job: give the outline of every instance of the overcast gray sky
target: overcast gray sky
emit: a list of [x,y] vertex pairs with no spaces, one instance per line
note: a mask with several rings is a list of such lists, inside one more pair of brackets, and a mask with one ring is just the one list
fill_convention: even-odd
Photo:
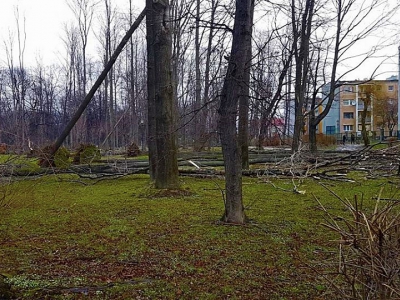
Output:
[[[0,19],[0,60],[5,60],[4,54],[4,42],[9,43],[9,37],[10,33],[14,34],[14,48],[17,48],[16,29],[16,8],[18,8],[20,17],[20,24],[23,24],[23,19],[25,16],[27,38],[26,43],[25,58],[26,64],[34,64],[39,56],[45,65],[58,61],[64,50],[61,38],[65,35],[64,30],[64,25],[75,20],[74,16],[67,4],[67,0],[1,0]],[[113,0],[120,10],[129,9],[127,0]],[[133,0],[134,6],[140,9],[144,7],[145,0]],[[91,42],[94,48],[97,40],[93,37]]]
[[40,53],[44,56],[54,59],[54,45],[60,42],[59,36],[62,29],[62,24],[66,22],[71,16],[68,8],[64,0],[2,0],[0,13],[1,43],[1,49],[4,50],[4,43],[9,43],[9,34],[16,36],[16,9],[18,6],[21,24],[23,24],[23,17],[25,15],[27,40],[26,41],[26,57],[28,61],[34,61],[36,56]]
[[[16,9],[18,6],[21,24],[24,16],[26,21],[26,30],[27,38],[26,43],[25,60],[27,64],[35,64],[36,59],[40,58],[45,65],[49,65],[53,62],[57,63],[62,56],[64,52],[63,46],[61,38],[64,34],[64,24],[75,20],[73,15],[67,4],[67,0],[1,0],[0,19],[0,59],[2,64],[5,60],[4,51],[4,42],[8,43],[10,31],[15,34],[16,23],[15,19]],[[398,63],[397,44],[387,48],[385,52],[387,56],[393,56],[385,61],[378,73],[382,74],[377,78],[385,78],[398,73]],[[360,79],[368,77],[376,67],[383,59],[367,61],[360,69],[346,77],[346,79]],[[128,0],[112,0],[121,11],[128,8]],[[139,11],[144,7],[145,0],[134,0],[133,2]],[[97,45],[97,40],[93,37],[90,42],[93,48]]]

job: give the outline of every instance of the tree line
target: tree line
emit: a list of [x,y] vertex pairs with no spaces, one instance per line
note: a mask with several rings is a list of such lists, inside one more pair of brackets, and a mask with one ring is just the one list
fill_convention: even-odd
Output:
[[[228,222],[243,223],[245,219],[241,199],[241,170],[248,167],[248,148],[250,141],[260,147],[269,142],[274,135],[282,138],[289,136],[293,153],[301,148],[305,119],[308,119],[311,150],[316,151],[316,128],[329,111],[342,78],[392,42],[389,36],[396,9],[388,9],[390,2],[385,0],[314,0],[268,1],[238,0],[234,3],[226,0],[189,1],[185,0],[146,0],[146,22],[134,32],[115,64],[105,75],[100,86],[90,98],[91,102],[68,134],[65,144],[70,148],[82,143],[93,143],[107,149],[123,147],[132,142],[142,145],[146,141],[149,150],[150,174],[158,188],[178,188],[176,147],[190,147],[200,151],[220,141],[225,161],[226,183],[226,209],[224,220]],[[38,61],[35,66],[26,66],[24,61],[25,41],[24,21],[16,14],[16,35],[4,43],[6,62],[0,72],[0,140],[21,150],[32,145],[39,147],[52,142],[74,117],[74,113],[109,63],[121,37],[137,17],[132,0],[128,0],[123,14],[118,11],[111,0],[69,0],[69,5],[77,19],[73,23],[65,25],[63,36],[64,54],[62,63],[46,66]],[[384,31],[384,39],[360,52],[353,53],[354,46]],[[93,32],[99,48],[97,55],[88,52]],[[347,65],[345,71],[337,72],[340,65]],[[321,94],[321,88],[327,86],[328,93]]]
[[[358,42],[383,29],[388,32],[387,24],[396,10],[381,10],[387,1],[373,1],[366,6],[365,1],[345,0],[336,1],[292,0],[289,4],[284,1],[271,2],[263,1],[255,3],[255,19],[248,67],[250,72],[248,103],[241,106],[248,121],[245,139],[258,146],[271,142],[272,137],[293,137],[292,149],[298,149],[305,117],[309,119],[311,138],[316,127],[329,110],[339,77],[336,70],[340,62],[349,58],[344,54]],[[23,151],[29,144],[41,147],[53,141],[60,133],[109,59],[119,40],[138,15],[131,0],[127,0],[125,7],[117,7],[112,0],[70,0],[68,4],[75,17],[60,34],[64,49],[62,63],[46,65],[39,59],[33,64],[27,65],[24,58],[26,44],[25,19],[21,13],[16,14],[14,33],[3,43],[4,59],[0,71],[0,141]],[[218,142],[217,108],[224,77],[229,65],[229,47],[232,37],[235,7],[231,1],[217,0],[198,1],[174,0],[170,3],[170,18],[172,34],[172,76],[177,118],[176,127],[179,146],[201,150]],[[66,142],[69,147],[75,147],[81,143],[93,143],[107,149],[123,147],[132,142],[140,144],[147,140],[147,106],[146,31],[142,23],[140,30],[136,31],[84,114],[69,136]],[[316,109],[321,103],[318,99],[322,85],[331,84],[331,92],[326,96],[324,113],[315,116]],[[372,45],[363,55],[357,53],[359,60],[352,68],[380,50]],[[98,53],[89,52],[88,45],[97,45]],[[284,123],[276,126],[278,118]]]

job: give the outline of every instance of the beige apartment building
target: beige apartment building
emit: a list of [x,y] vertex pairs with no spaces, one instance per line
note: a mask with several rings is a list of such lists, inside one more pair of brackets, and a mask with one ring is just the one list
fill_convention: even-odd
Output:
[[328,134],[353,134],[361,135],[363,120],[365,120],[365,127],[371,136],[388,136],[392,135],[396,136],[398,128],[397,123],[398,101],[398,82],[397,77],[391,77],[386,80],[358,81],[353,81],[347,82],[338,89],[335,98],[335,103],[324,121],[323,133]]

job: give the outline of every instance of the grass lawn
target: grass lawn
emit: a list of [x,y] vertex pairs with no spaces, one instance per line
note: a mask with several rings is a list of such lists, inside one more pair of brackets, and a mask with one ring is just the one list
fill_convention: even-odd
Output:
[[[335,215],[349,214],[334,196],[313,179],[305,179],[298,187],[304,194],[283,191],[293,189],[292,179],[273,180],[275,187],[266,181],[258,179],[245,179],[243,188],[246,213],[252,222],[244,226],[229,226],[218,223],[223,211],[223,202],[218,185],[223,186],[223,180],[197,179],[181,177],[183,191],[177,192],[158,191],[152,188],[147,175],[135,175],[97,182],[83,180],[74,175],[53,175],[0,184],[0,271],[12,285],[12,289],[20,299],[334,299],[334,292],[322,275],[335,270],[335,266],[328,263],[337,260],[336,235],[322,226],[324,215],[314,197],[316,197]],[[393,197],[397,192],[398,178],[368,180],[361,174],[349,174],[356,179],[356,183],[326,182],[329,187],[342,197],[353,198],[355,194],[363,196],[366,207],[373,207],[375,202],[372,198],[384,184],[384,197]]]

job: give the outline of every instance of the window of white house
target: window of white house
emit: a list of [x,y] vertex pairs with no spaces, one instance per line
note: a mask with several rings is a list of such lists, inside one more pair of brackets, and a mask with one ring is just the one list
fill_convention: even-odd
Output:
[[[370,125],[366,125],[366,131],[370,131],[371,130],[371,126]],[[359,125],[358,128],[359,131],[362,131],[362,125]]]
[[346,131],[353,131],[353,125],[343,125],[343,130]]
[[388,87],[388,91],[394,91],[394,86],[393,85],[389,85]]
[[354,113],[352,112],[344,112],[343,114],[343,118],[346,119],[354,119]]
[[347,92],[353,92],[353,86],[344,86],[344,91]]

